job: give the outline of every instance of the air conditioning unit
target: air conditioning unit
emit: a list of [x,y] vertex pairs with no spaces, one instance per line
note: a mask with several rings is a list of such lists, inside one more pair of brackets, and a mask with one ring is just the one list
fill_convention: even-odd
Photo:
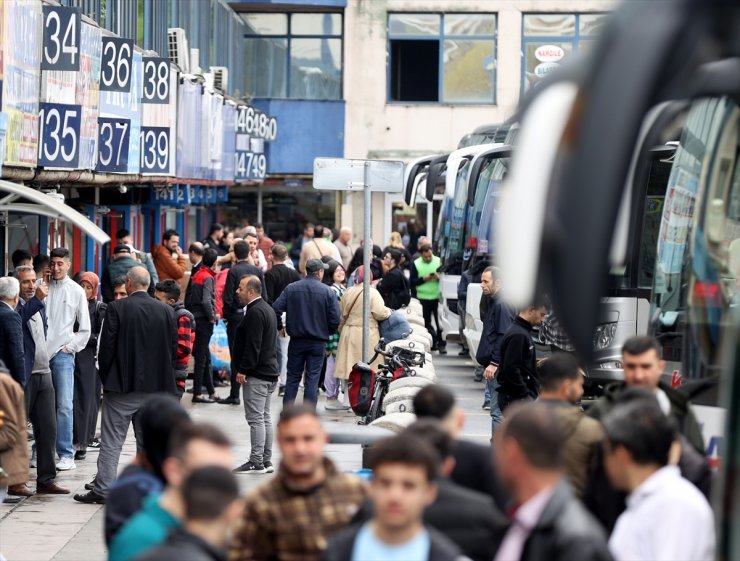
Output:
[[176,64],[183,73],[190,73],[190,51],[188,47],[188,43],[185,30],[181,28],[168,28],[168,52],[170,60]]
[[211,74],[213,75],[213,84],[215,89],[225,93],[227,92],[228,84],[228,68],[221,66],[210,67]]

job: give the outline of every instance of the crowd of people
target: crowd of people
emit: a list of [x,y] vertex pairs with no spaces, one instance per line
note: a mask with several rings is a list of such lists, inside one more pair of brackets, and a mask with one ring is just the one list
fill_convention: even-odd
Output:
[[[494,266],[480,271],[482,338],[475,357],[492,421],[491,446],[464,441],[460,436],[464,417],[450,390],[437,384],[424,387],[413,400],[417,421],[397,435],[374,444],[370,454],[371,482],[340,472],[326,454],[327,435],[316,407],[320,391],[325,391],[327,410],[347,410],[349,370],[361,359],[363,331],[377,344],[382,323],[416,296],[436,352],[446,354],[446,341],[438,320],[440,260],[422,236],[413,255],[396,234],[384,250],[373,244],[370,269],[362,265],[363,244],[353,247],[352,232],[307,224],[302,236],[291,244],[272,241],[259,223],[236,234],[215,223],[204,240],[190,244],[185,257],[177,231],[168,230],[150,253],[135,249],[129,231],[120,230],[100,278],[90,270],[70,275],[70,251],[55,247],[47,258],[19,250],[12,255],[14,274],[0,279],[0,486],[7,485],[8,501],[36,494],[69,494],[56,480],[57,471],[72,470],[92,452],[97,452],[97,474],[75,501],[106,505],[105,538],[111,561],[189,559],[352,561],[608,559],[712,559],[715,551],[713,515],[707,500],[711,479],[699,427],[684,394],[661,383],[661,348],[651,337],[634,337],[623,347],[624,382],[612,385],[585,413],[580,405],[584,378],[580,359],[567,349],[539,358],[533,338],[533,327],[555,323],[545,297],[518,311],[502,300],[500,273]],[[194,422],[181,402],[192,367],[192,406],[243,405],[250,436],[250,455],[236,468],[230,438],[214,425]],[[231,359],[228,395],[218,396],[209,343],[216,327],[224,323]],[[247,497],[241,497],[234,474],[276,474]],[[138,451],[133,461],[118,474],[122,447],[132,424]],[[270,407],[276,391],[283,399],[276,424]],[[370,326],[362,326],[363,298],[369,298]],[[30,467],[36,468],[36,490],[28,485]],[[280,465],[273,465],[273,443],[279,448]],[[363,291],[366,275],[372,281],[369,295]],[[30,458],[27,431],[34,433]]]

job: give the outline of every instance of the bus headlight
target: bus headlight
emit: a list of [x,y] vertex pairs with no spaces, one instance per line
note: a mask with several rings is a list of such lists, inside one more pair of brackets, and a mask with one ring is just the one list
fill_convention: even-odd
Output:
[[597,351],[607,348],[610,346],[614,338],[615,332],[616,334],[617,322],[613,323],[601,324],[596,329],[593,340],[593,349]]

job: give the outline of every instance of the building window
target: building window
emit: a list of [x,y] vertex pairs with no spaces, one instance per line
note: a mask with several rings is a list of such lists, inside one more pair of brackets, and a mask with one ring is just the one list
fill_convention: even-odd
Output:
[[249,96],[260,98],[342,99],[342,15],[337,13],[248,13],[241,15],[247,26],[247,33],[245,37],[247,72],[246,89]]
[[449,14],[389,13],[388,26],[389,48],[389,87],[388,98],[390,102],[474,103],[495,104],[496,39],[497,22],[495,14],[469,13]]
[[587,50],[593,45],[605,20],[607,14],[601,13],[589,14],[524,14],[523,19],[523,63],[522,92],[525,92],[558,66],[574,52]]

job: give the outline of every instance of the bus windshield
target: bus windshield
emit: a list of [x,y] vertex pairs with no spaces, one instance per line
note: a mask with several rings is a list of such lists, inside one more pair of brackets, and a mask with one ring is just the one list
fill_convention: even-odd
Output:
[[467,195],[468,177],[471,166],[471,159],[466,158],[461,161],[456,177],[455,190],[451,211],[448,217],[448,223],[443,227],[449,227],[447,244],[445,249],[445,253],[440,255],[443,261],[446,274],[460,274],[461,270],[463,253],[464,229],[468,212]]
[[492,231],[496,195],[499,187],[506,174],[510,158],[498,158],[490,161],[482,169],[477,182],[473,207],[469,211],[465,229],[466,241],[466,247],[465,258],[463,267],[467,268],[480,259],[489,257],[490,247],[489,243]]

